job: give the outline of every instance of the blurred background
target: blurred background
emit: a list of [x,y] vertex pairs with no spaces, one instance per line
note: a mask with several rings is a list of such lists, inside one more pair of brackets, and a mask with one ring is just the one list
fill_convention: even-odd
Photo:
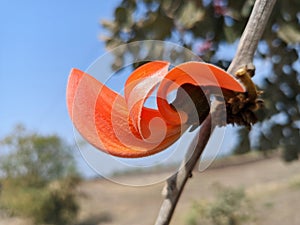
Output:
[[[0,224],[93,224],[140,224],[141,217],[146,221],[141,224],[152,224],[159,208],[161,184],[137,190],[132,187],[124,187],[102,180],[83,181],[98,176],[84,161],[75,146],[73,129],[65,104],[65,92],[69,70],[74,67],[84,70],[95,60],[106,52],[122,44],[140,40],[164,40],[178,44],[191,50],[205,61],[210,62],[226,69],[234,56],[240,37],[253,7],[254,0],[231,1],[227,0],[153,0],[73,1],[21,1],[14,0],[0,2],[0,105],[0,142],[0,172],[1,176],[0,197]],[[300,204],[298,197],[300,189],[300,167],[297,161],[299,153],[300,99],[300,62],[299,58],[300,42],[300,2],[295,0],[277,2],[255,56],[254,63],[256,67],[255,83],[264,91],[265,108],[258,112],[259,121],[250,131],[241,127],[231,127],[229,139],[233,139],[221,154],[229,156],[212,165],[212,169],[203,174],[197,173],[187,194],[183,196],[182,204],[172,224],[283,224],[300,224],[296,209]],[[130,55],[141,60],[151,54],[160,57],[162,51],[158,50],[140,53],[125,47],[122,52],[116,53],[111,68],[120,68]],[[133,174],[111,169],[111,172],[117,172],[128,179],[141,179],[139,173]],[[139,208],[140,199],[148,199],[147,213]],[[180,58],[180,53],[175,53],[174,58]]]

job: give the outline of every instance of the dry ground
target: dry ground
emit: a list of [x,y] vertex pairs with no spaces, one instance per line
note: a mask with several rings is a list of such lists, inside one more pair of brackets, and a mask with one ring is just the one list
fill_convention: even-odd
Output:
[[[219,166],[207,170],[203,173],[195,172],[193,178],[189,180],[185,190],[181,198],[173,219],[170,225],[185,225],[187,216],[194,202],[212,199],[215,193],[212,188],[213,184],[217,182],[225,186],[245,188],[247,194],[251,199],[254,205],[256,221],[251,224],[264,225],[275,225],[279,224],[300,225],[300,164],[297,162],[290,164],[285,164],[280,158],[276,157],[242,164],[243,165]],[[79,215],[80,225],[153,225],[162,200],[161,193],[163,183],[145,187],[130,187],[116,184],[106,180],[93,180],[82,183],[78,188],[81,211]],[[23,225],[27,223],[18,220],[10,218],[0,220],[0,225]],[[144,179],[144,175],[127,175],[126,179]]]
[[[217,182],[223,185],[233,187],[244,187],[248,196],[251,198],[254,204],[257,220],[254,224],[274,225],[279,224],[300,225],[300,164],[297,162],[290,164],[286,164],[278,158],[272,158],[239,165],[220,167],[208,170],[202,173],[195,172],[193,178],[188,183],[175,212],[175,216],[170,225],[182,225],[186,223],[186,217],[193,203],[205,199],[211,199],[215,193],[212,189],[213,184]],[[84,183],[80,186],[82,210],[80,217],[83,220],[89,218],[93,215],[95,219],[102,219],[103,223],[95,223],[93,224],[118,225],[153,225],[162,200],[161,193],[163,183],[145,187],[131,187],[118,185],[105,180],[97,180]],[[134,176],[130,176],[126,179],[141,179],[141,177]]]

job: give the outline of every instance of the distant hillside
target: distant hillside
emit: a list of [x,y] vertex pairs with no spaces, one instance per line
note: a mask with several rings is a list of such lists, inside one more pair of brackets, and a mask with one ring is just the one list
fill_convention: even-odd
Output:
[[[187,221],[192,209],[193,204],[200,202],[209,202],[216,198],[215,192],[212,187],[217,183],[223,186],[235,188],[240,187],[244,189],[247,196],[253,204],[255,221],[250,222],[245,224],[268,225],[279,225],[283,224],[296,225],[300,224],[299,210],[300,206],[300,166],[299,162],[288,164],[284,163],[279,157],[264,158],[258,155],[252,154],[247,156],[234,156],[216,161],[210,168],[202,173],[195,171],[193,176],[189,181],[180,201],[171,225],[189,225]],[[143,187],[133,187],[121,185],[102,179],[83,182],[78,188],[78,200],[81,206],[78,222],[74,225],[153,225],[162,201],[161,191],[165,183],[154,184],[154,185]],[[122,178],[130,181],[146,179],[150,176],[159,175],[159,172],[149,174],[124,174]],[[20,219],[12,218],[1,218],[0,225],[29,225],[30,223]]]

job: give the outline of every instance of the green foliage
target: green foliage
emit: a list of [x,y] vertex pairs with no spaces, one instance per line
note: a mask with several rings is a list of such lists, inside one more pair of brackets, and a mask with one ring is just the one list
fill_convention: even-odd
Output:
[[250,201],[247,197],[243,189],[240,188],[238,189],[231,188],[218,185],[217,190],[217,196],[215,200],[211,202],[198,202],[194,204],[190,212],[186,218],[186,224],[191,225],[205,224],[210,225],[235,225],[246,224],[254,219],[254,213],[252,205]]
[[288,183],[290,188],[297,190],[300,190],[300,178],[299,176],[295,176],[297,177],[292,177],[294,178],[290,179]]
[[78,206],[75,196],[75,188],[80,180],[75,170],[75,163],[72,155],[69,150],[70,147],[65,144],[61,138],[55,135],[44,136],[29,132],[23,126],[19,125],[13,131],[10,135],[1,140],[2,149],[6,151],[5,155],[1,156],[0,169],[2,176],[1,181],[0,208],[12,215],[31,218],[37,224],[52,224],[56,225],[71,224],[74,220],[78,211]]
[[76,197],[74,191],[74,186],[73,182],[64,181],[62,182],[57,182],[52,184],[49,188],[45,197],[42,202],[40,206],[33,216],[37,224],[45,223],[48,224],[63,225],[72,224],[76,220],[76,216],[79,208],[76,201]]
[[[240,128],[238,132],[239,137],[238,139],[238,143],[233,151],[236,154],[243,154],[247,153],[251,151],[249,136],[249,130],[244,128]],[[248,138],[243,138],[246,137]]]
[[35,212],[40,208],[41,203],[47,194],[43,189],[35,187],[27,186],[22,186],[15,182],[15,180],[5,179],[1,180],[2,189],[0,197],[0,205],[1,209],[5,210],[9,215],[13,216],[17,215],[21,216],[28,217],[34,216]]
[[0,208],[12,216],[18,216],[31,218],[35,224],[46,224],[63,225],[72,224],[76,218],[79,207],[76,201],[74,189],[78,180],[74,178],[74,181],[70,182],[73,178],[68,179],[54,182],[45,187],[24,186],[16,185],[15,180],[5,179],[1,180],[2,186],[2,192],[0,196]]
[[[178,0],[144,0],[140,1],[132,0],[123,0],[115,11],[115,18],[111,21],[102,21],[103,26],[109,31],[109,35],[105,38],[107,48],[112,48],[122,44],[140,40],[168,40],[179,44],[187,48],[191,49],[205,60],[226,68],[232,59],[227,56],[220,55],[218,49],[239,39],[251,12],[254,2],[253,0],[243,0],[239,1],[229,0],[210,0],[204,1],[192,0],[188,1]],[[270,72],[260,85],[263,90],[266,108],[263,112],[259,112],[262,122],[257,125],[257,139],[251,142],[255,148],[265,152],[277,148],[283,149],[283,158],[287,161],[297,160],[300,149],[299,129],[300,113],[299,105],[300,101],[299,69],[295,66],[299,59],[299,48],[300,28],[299,23],[300,1],[296,0],[277,1],[277,2],[259,46],[255,57],[263,63],[270,64]],[[149,55],[159,58],[163,51],[152,46],[140,52],[135,49],[124,48],[116,55],[114,67],[119,67],[123,65],[125,55],[132,54],[134,58],[142,60],[149,59]],[[247,132],[240,130],[241,140],[250,138]],[[237,152],[247,152],[249,140],[244,140],[247,146]],[[256,71],[258,77],[266,71]],[[172,56],[180,58],[180,51]]]
[[61,138],[55,135],[46,136],[42,136],[35,133],[31,133],[22,126],[20,125],[14,129],[12,133],[0,141],[0,145],[9,153],[5,156],[1,156],[0,163],[0,170],[4,175],[6,177],[12,179],[25,185],[29,185],[38,186],[46,184],[50,181],[63,178],[70,175],[76,174],[75,165],[74,160],[69,147],[64,142]]

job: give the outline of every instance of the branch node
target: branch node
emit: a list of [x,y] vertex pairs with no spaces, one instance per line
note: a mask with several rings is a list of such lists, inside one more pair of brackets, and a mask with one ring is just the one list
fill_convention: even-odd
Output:
[[168,178],[167,182],[162,191],[162,195],[166,198],[169,198],[178,194],[178,191],[176,183],[178,173],[176,173],[173,175],[169,178]]

